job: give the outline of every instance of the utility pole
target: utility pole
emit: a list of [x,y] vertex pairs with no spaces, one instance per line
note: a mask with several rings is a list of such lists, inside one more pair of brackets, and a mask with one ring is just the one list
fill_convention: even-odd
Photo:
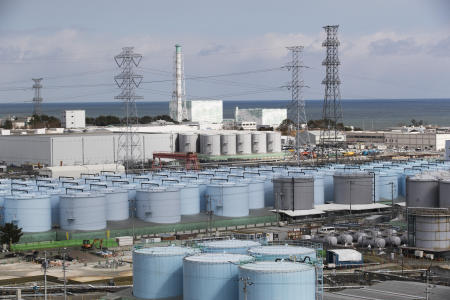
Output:
[[240,281],[244,282],[243,283],[243,286],[244,300],[247,300],[248,298],[248,289],[247,291],[248,286],[250,286],[254,284],[255,283],[251,282],[249,277],[240,277]]
[[350,214],[352,214],[352,187],[353,181],[350,181],[349,184],[349,194],[350,210]]
[[391,202],[392,200],[391,209],[391,218],[394,219],[394,183],[392,182],[388,183],[391,185]]
[[335,151],[335,161],[338,162],[338,149],[341,144],[338,136],[340,132],[337,127],[339,122],[343,124],[343,120],[341,104],[340,85],[339,69],[340,61],[338,55],[338,48],[340,44],[337,35],[339,25],[323,26],[327,35],[326,39],[321,45],[326,48],[326,57],[322,64],[326,67],[326,74],[324,79],[321,83],[325,85],[325,93],[322,114],[323,125],[320,134],[320,145],[322,157],[326,148]]
[[136,127],[139,123],[136,104],[135,100],[142,99],[144,97],[136,95],[135,90],[140,84],[142,82],[143,76],[136,73],[134,68],[138,66],[142,59],[142,55],[133,52],[134,47],[124,47],[121,53],[115,56],[114,58],[117,65],[121,70],[120,74],[115,76],[114,79],[118,87],[122,90],[120,94],[114,97],[115,99],[122,100],[124,105],[124,116],[122,120],[124,127],[120,132],[118,140],[118,146],[117,153],[118,161],[122,161],[127,172],[138,163],[142,166],[143,164],[141,156],[142,152],[141,145],[141,139],[139,135],[136,131]]
[[63,259],[63,265],[62,265],[64,281],[64,300],[67,300],[67,289],[66,272],[66,249],[68,248],[64,248]]
[[47,257],[47,253],[48,252],[44,251],[44,260],[42,264],[42,268],[44,269],[44,300],[47,300],[47,274],[48,264]]
[[[291,77],[291,81],[287,87],[291,92],[291,102],[288,106],[288,118],[295,122],[296,130],[296,152],[295,150],[297,163],[300,166],[302,155],[300,149],[303,147],[308,148],[310,145],[310,140],[308,132],[308,127],[305,109],[305,101],[303,98],[302,88],[305,87],[302,74],[302,68],[305,68],[302,61],[303,46],[286,47],[291,53],[292,58],[290,63],[284,67],[292,73]],[[303,123],[305,127],[302,131]],[[301,136],[302,132],[305,136]]]

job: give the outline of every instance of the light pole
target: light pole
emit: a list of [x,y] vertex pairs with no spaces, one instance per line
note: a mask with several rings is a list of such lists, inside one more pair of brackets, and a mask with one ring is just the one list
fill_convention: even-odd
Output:
[[64,300],[67,300],[67,289],[66,272],[66,252],[67,248],[64,248],[63,259],[63,263],[62,267],[63,269],[64,285]]

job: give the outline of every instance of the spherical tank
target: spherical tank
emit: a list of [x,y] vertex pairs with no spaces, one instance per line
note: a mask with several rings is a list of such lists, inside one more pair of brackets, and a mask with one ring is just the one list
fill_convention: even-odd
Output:
[[369,204],[373,203],[373,175],[366,173],[353,173],[336,173],[333,178],[334,178],[334,202],[337,204]]
[[254,260],[251,256],[239,254],[221,253],[202,253],[204,254],[189,256],[185,258],[183,264],[183,300],[233,300],[238,299],[239,295],[238,288],[238,281],[239,265],[248,262],[253,262]]
[[252,147],[252,153],[258,154],[267,153],[267,144],[266,133],[264,132],[253,132],[251,133]]
[[15,194],[10,196],[6,196],[4,200],[4,206],[3,210],[4,218],[4,223],[14,223],[25,232],[43,232],[51,229],[51,204],[49,195],[44,195],[29,193],[31,194]]
[[277,153],[281,152],[281,133],[276,131],[271,132],[269,131],[268,130],[266,138],[267,140],[267,152],[270,153]]
[[389,244],[392,246],[393,246],[397,247],[401,245],[401,238],[397,236],[389,236],[388,239]]
[[450,179],[444,179],[439,181],[439,207],[444,208],[450,208]]
[[133,296],[144,299],[180,299],[183,294],[183,257],[197,253],[199,251],[191,248],[173,246],[167,247],[157,247],[137,249],[133,251]]
[[98,190],[105,195],[106,217],[107,221],[117,221],[124,220],[128,219],[129,215],[129,208],[128,191],[124,189],[120,188],[106,188],[107,189]]
[[305,247],[286,245],[275,245],[271,246],[262,246],[258,247],[250,248],[248,252],[258,260],[270,261],[274,261],[277,259],[287,259],[291,258],[297,261],[303,261],[307,256],[312,261],[316,260],[316,252],[314,249]]
[[136,193],[136,214],[138,218],[147,222],[162,223],[178,223],[181,219],[180,206],[180,194],[179,189],[172,187],[154,187],[156,188],[142,189],[138,189]]
[[179,151],[182,152],[191,152],[196,153],[198,152],[199,138],[197,134],[191,133],[181,133],[178,135],[179,147]]
[[343,245],[348,245],[352,244],[353,240],[353,237],[351,235],[346,233],[341,233],[338,238],[338,242]]
[[248,184],[225,182],[226,183],[210,184],[208,185],[206,194],[207,200],[207,210],[212,210],[215,215],[229,217],[238,217],[247,216],[249,213],[249,207]]
[[252,152],[252,138],[251,133],[245,132],[241,133],[237,133],[236,136],[236,150],[237,154],[251,154]]
[[221,134],[220,136],[221,154],[224,155],[236,155],[236,136],[237,135],[228,133],[229,134]]
[[314,205],[314,178],[311,176],[304,176],[300,177],[279,177],[273,179],[273,186],[275,206],[277,207],[279,204],[279,208],[283,210],[301,210],[312,209]]
[[60,196],[60,225],[62,230],[100,230],[106,228],[106,202],[104,194],[96,192],[75,192]]
[[218,134],[201,134],[200,137],[200,153],[203,154],[208,155],[217,156],[221,154],[220,149],[220,135]]
[[[271,300],[275,299],[292,300],[300,299],[309,300],[314,300],[316,292],[316,279],[314,266],[304,263],[263,261],[243,265],[239,267],[239,300]],[[246,294],[244,294],[244,284],[246,288]],[[243,279],[249,281],[245,283]]]
[[439,207],[439,181],[435,177],[424,175],[417,176],[411,177],[406,178],[406,203],[408,207]]
[[233,240],[221,240],[209,241],[203,242],[199,244],[203,252],[212,253],[216,252],[217,253],[226,253],[243,254],[247,254],[250,248],[260,246],[259,242],[251,240],[237,240],[231,239]]

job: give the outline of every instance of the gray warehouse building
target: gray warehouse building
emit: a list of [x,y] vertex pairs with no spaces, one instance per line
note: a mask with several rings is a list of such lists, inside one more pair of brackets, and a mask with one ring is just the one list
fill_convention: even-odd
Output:
[[[116,163],[119,157],[124,157],[119,152],[117,154],[119,134],[115,133],[70,133],[68,134],[30,135],[18,135],[0,136],[0,161],[13,165],[38,164],[48,166],[71,165],[108,164]],[[139,133],[143,145],[142,154],[144,160],[152,159],[153,152],[163,151],[167,151],[171,152],[176,151],[176,142],[177,134],[169,133]]]

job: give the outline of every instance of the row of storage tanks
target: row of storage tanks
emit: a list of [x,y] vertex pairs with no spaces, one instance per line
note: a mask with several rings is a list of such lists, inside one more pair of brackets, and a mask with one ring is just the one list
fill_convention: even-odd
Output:
[[229,300],[302,299],[316,299],[316,272],[313,264],[316,260],[316,253],[314,249],[290,245],[274,246],[261,246],[259,242],[248,240],[219,240],[200,243],[193,248],[176,246],[134,249],[133,254],[133,295],[138,298],[146,299]]
[[[304,168],[288,166],[228,167],[199,171],[173,171],[167,170],[139,175],[133,174],[117,174],[85,175],[81,178],[38,179],[25,181],[9,180],[0,180],[0,194],[1,220],[16,223],[26,232],[40,232],[50,230],[53,224],[65,230],[100,230],[105,228],[108,221],[122,221],[134,216],[146,222],[159,223],[179,223],[182,215],[195,215],[208,210],[219,216],[230,217],[243,217],[248,215],[251,209],[261,209],[267,207],[276,207],[283,210],[312,209],[316,205],[327,203],[348,204],[367,204],[376,201],[394,199],[406,192],[406,185],[411,189],[411,180],[405,174],[412,176],[433,168],[440,173],[449,168],[449,164],[420,161],[413,161],[395,164],[391,162],[366,164],[358,166],[338,165],[330,165],[318,168]],[[450,194],[440,193],[446,197]]]
[[244,131],[242,132],[233,132],[227,133],[223,132],[219,133],[203,133],[199,134],[195,133],[180,133],[178,136],[179,152],[191,152],[214,156],[223,155],[239,155],[252,154],[277,153],[281,152],[281,133],[274,131],[258,131],[250,132]]
[[322,234],[316,235],[311,238],[314,241],[322,243],[330,247],[334,247],[339,245],[344,247],[357,245],[361,247],[384,248],[387,246],[394,247],[398,247],[407,243],[407,234],[405,233],[401,234],[392,229],[381,231],[375,228],[371,230],[355,231],[346,231],[339,233]]
[[[418,174],[407,178],[406,185],[406,204],[409,210],[414,215],[408,218],[413,224],[409,227],[414,229],[414,233],[409,236],[414,242],[412,245],[419,248],[430,249],[450,249],[450,214],[448,208],[450,208],[450,172],[440,170],[431,170],[424,173]],[[442,211],[442,209],[447,209],[447,211]]]

